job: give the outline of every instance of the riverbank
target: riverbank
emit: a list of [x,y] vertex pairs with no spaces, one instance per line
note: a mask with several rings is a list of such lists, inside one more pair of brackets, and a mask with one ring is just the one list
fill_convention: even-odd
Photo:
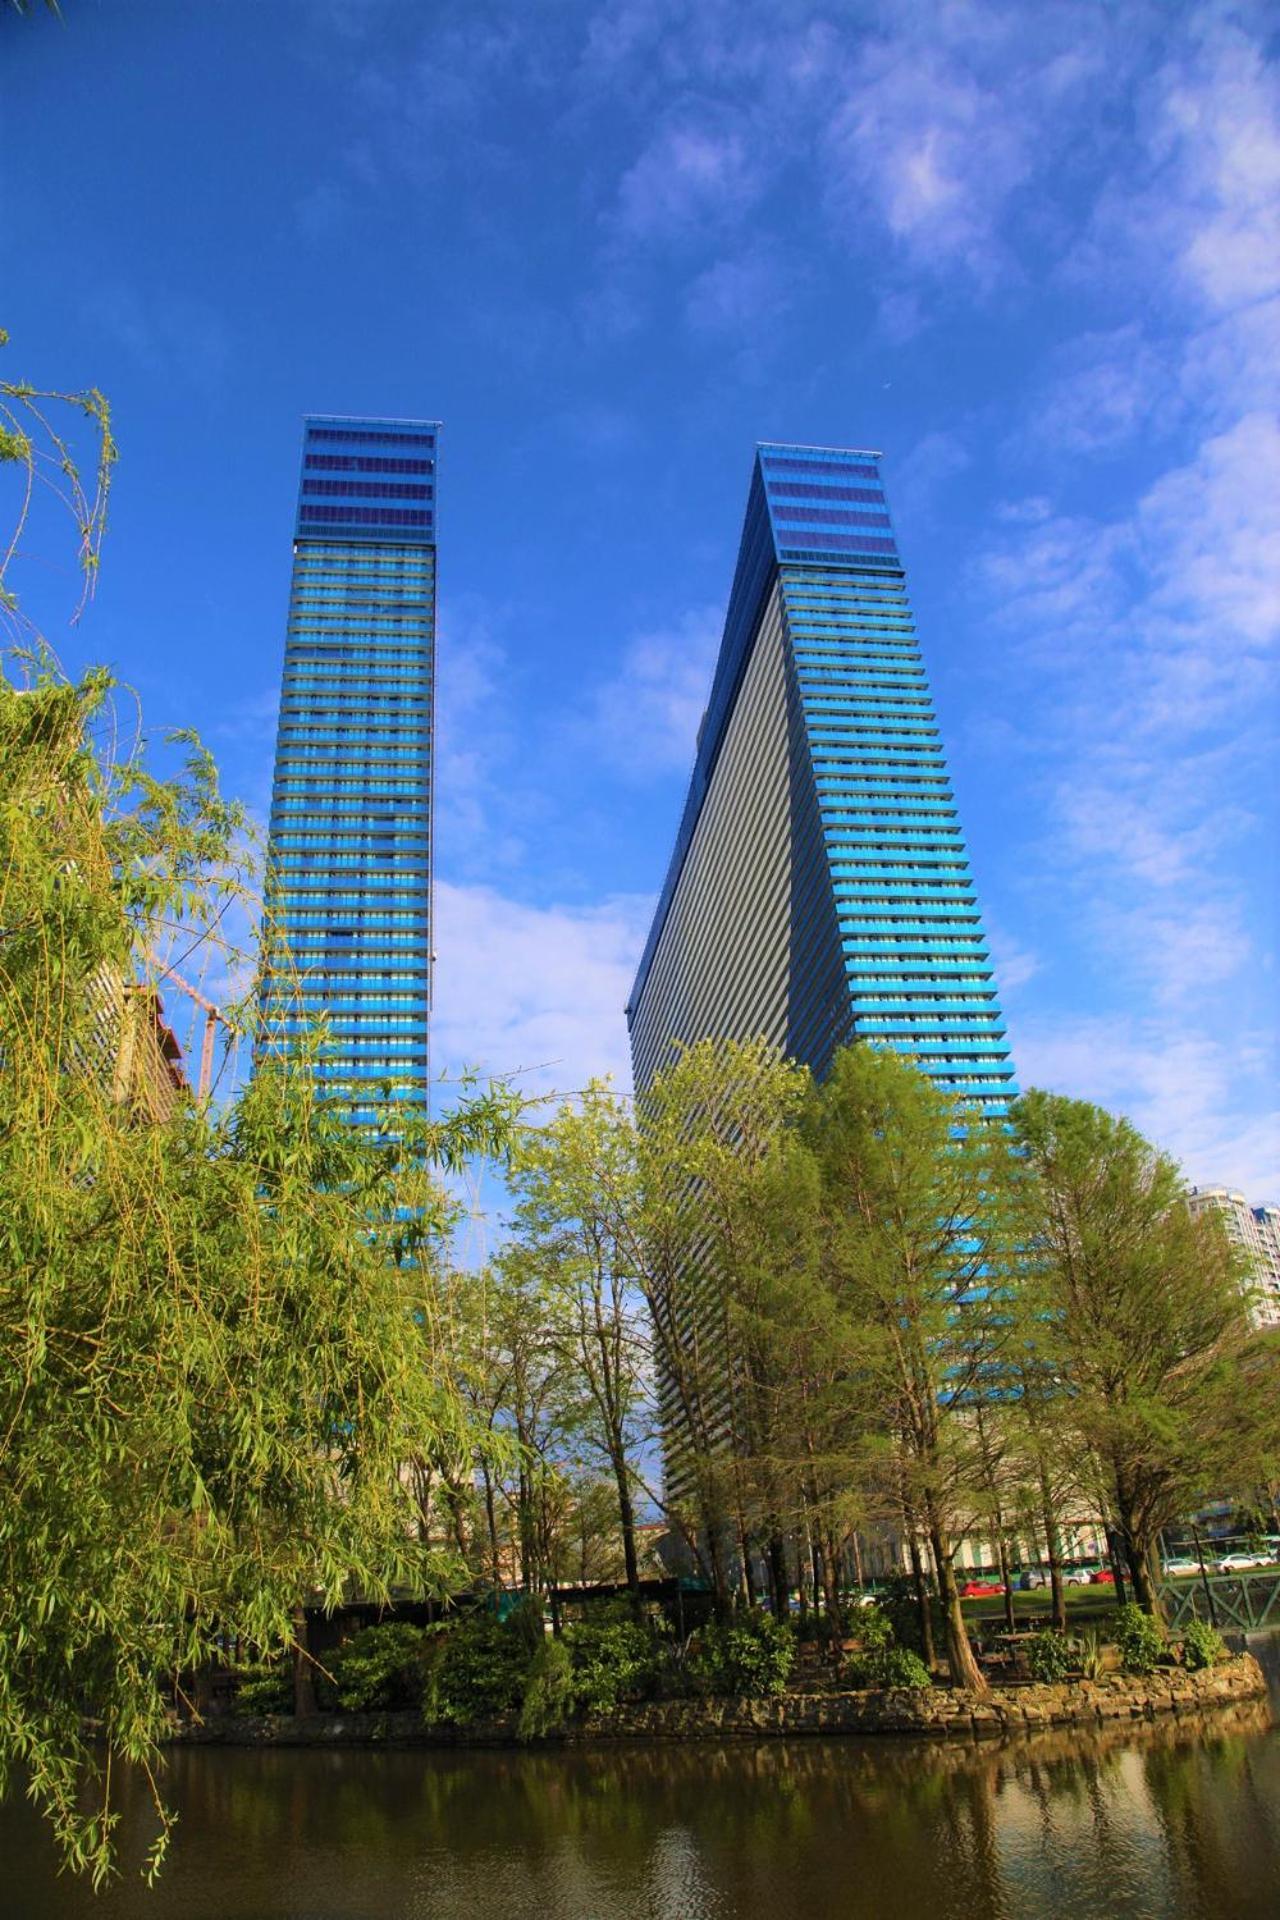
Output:
[[[1147,1676],[1108,1675],[1096,1681],[997,1686],[984,1696],[946,1688],[821,1693],[786,1693],[762,1699],[705,1698],[628,1704],[569,1726],[553,1738],[560,1744],[791,1738],[811,1736],[892,1736],[945,1741],[1003,1737],[1057,1727],[1099,1728],[1191,1714],[1266,1697],[1267,1685],[1259,1663],[1247,1654],[1195,1673],[1169,1667]],[[501,1747],[519,1745],[515,1712],[463,1728],[425,1724],[417,1711],[376,1713],[212,1717],[200,1723],[175,1724],[171,1737],[175,1744],[296,1747]]]

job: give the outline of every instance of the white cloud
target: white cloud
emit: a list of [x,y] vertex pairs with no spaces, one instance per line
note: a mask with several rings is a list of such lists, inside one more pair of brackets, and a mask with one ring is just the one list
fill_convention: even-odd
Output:
[[499,803],[512,799],[512,783],[504,774],[513,747],[507,693],[511,675],[508,653],[496,636],[504,618],[476,595],[447,599],[441,604],[437,656],[437,703],[435,785],[437,851],[451,865],[506,869],[519,861],[525,849],[522,833],[513,827],[520,811],[509,804],[497,811]]
[[768,332],[787,311],[794,282],[769,252],[757,247],[737,257],[716,260],[696,277],[686,295],[685,316],[693,332],[707,335],[737,335],[763,342]]
[[624,1091],[630,1084],[630,1065],[624,1012],[654,904],[648,896],[613,896],[595,904],[537,906],[518,901],[488,886],[460,886],[441,881],[435,885],[437,964],[432,1027],[433,1070],[453,1075],[470,1066],[497,1075],[516,1075],[521,1089],[532,1094],[580,1089],[590,1077],[611,1073]]
[[697,731],[709,692],[725,614],[719,605],[690,610],[673,626],[641,635],[626,648],[617,674],[594,691],[581,731],[616,773],[629,780],[643,780],[692,769]]
[[1077,148],[1088,143],[1090,103],[1104,93],[1106,28],[1094,18],[1093,34],[1080,34],[1074,8],[1037,16],[1033,33],[1022,9],[942,4],[903,13],[894,34],[863,41],[839,71],[840,95],[824,131],[824,158],[831,212],[858,245],[869,216],[883,224],[907,261],[932,276],[962,270],[979,287],[1010,280],[1015,258],[1007,229],[1011,209],[1024,188],[1051,164],[1070,127]]
[[1136,322],[1119,328],[1077,336],[1057,355],[1057,363],[1022,435],[1040,457],[1046,452],[1074,455],[1107,452],[1125,445],[1141,432],[1151,430],[1169,410],[1170,374],[1164,357],[1147,342]]
[[1189,1180],[1202,1185],[1220,1181],[1242,1188],[1256,1204],[1280,1197],[1280,1107],[1275,1106],[1276,1059],[1267,1064],[1261,1044],[1247,1071],[1239,1051],[1212,1032],[1190,1030],[1180,1024],[1104,1015],[1090,1018],[1011,1023],[1021,1085],[1043,1085],[1125,1112],[1140,1130],[1179,1159]]
[[892,470],[889,477],[892,499],[897,516],[904,521],[912,518],[923,520],[928,516],[938,493],[955,477],[970,467],[973,456],[955,432],[940,430],[925,435]]
[[691,119],[658,132],[619,182],[614,222],[619,232],[630,240],[651,241],[702,233],[736,221],[752,204],[760,191],[761,169],[742,136],[734,130],[722,130]]
[[1167,148],[1195,214],[1180,246],[1180,270],[1211,307],[1228,307],[1257,299],[1280,288],[1280,97],[1274,72],[1267,72],[1260,48],[1229,28],[1216,37],[1206,74],[1199,48],[1181,71],[1171,69],[1163,77],[1154,142]]

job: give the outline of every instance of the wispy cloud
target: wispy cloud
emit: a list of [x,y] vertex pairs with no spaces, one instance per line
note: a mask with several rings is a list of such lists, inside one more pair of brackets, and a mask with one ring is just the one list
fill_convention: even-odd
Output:
[[1136,322],[1116,329],[1078,335],[1057,351],[1041,395],[1017,438],[1038,462],[1055,455],[1070,456],[1106,454],[1126,446],[1141,432],[1149,437],[1178,394],[1167,360],[1145,337]]
[[451,1074],[467,1067],[519,1079],[520,1088],[532,1094],[576,1090],[592,1077],[611,1073],[625,1090],[631,1083],[624,1010],[654,903],[646,896],[613,896],[591,905],[531,905],[484,886],[465,887],[442,882],[436,886],[437,941],[440,957],[436,977],[432,1048],[436,1069]]
[[761,191],[762,167],[743,136],[731,126],[717,127],[689,118],[658,132],[620,179],[613,219],[614,230],[627,240],[647,242],[686,238],[734,225],[750,207]]
[[896,514],[900,521],[924,521],[929,515],[939,495],[950,481],[970,467],[973,458],[960,436],[952,431],[940,430],[926,434],[891,470],[892,497]]
[[1064,1088],[1124,1113],[1181,1161],[1188,1178],[1199,1184],[1223,1182],[1242,1187],[1256,1203],[1280,1199],[1280,1108],[1275,1101],[1275,1058],[1267,1056],[1265,1036],[1251,1036],[1247,1052],[1216,1035],[1160,1021],[1107,1015],[1048,1021],[1015,1018],[1011,1025],[1022,1084]]
[[123,347],[135,361],[160,381],[179,379],[199,388],[213,388],[224,380],[232,355],[231,335],[223,315],[204,300],[184,294],[146,291],[124,283],[109,281],[97,287],[86,302],[89,322]]
[[717,338],[731,336],[763,343],[792,304],[796,276],[786,271],[773,251],[757,245],[734,257],[718,259],[696,276],[686,294],[685,313],[690,327],[696,334]]
[[709,606],[690,610],[671,626],[637,636],[624,650],[617,672],[594,689],[581,722],[582,739],[621,777],[635,782],[687,771],[692,765],[699,722],[707,699],[724,618],[722,606]]
[[[525,841],[511,767],[515,738],[510,695],[513,663],[500,635],[505,615],[475,594],[447,598],[441,603],[437,655],[437,710],[435,778],[437,855],[454,874],[489,873],[511,868],[523,858]],[[534,823],[532,811],[523,815],[526,826]]]
[[963,271],[974,283],[987,288],[1018,270],[1006,223],[1018,195],[1048,166],[1070,123],[1075,142],[1087,141],[1090,115],[1081,111],[1091,90],[1098,93],[1101,56],[1097,35],[1083,40],[1072,34],[1067,8],[1037,18],[1033,33],[1021,8],[924,6],[905,16],[897,30],[866,42],[843,65],[841,97],[825,129],[829,203],[834,217],[856,237],[870,218],[882,225],[910,264],[932,276]]

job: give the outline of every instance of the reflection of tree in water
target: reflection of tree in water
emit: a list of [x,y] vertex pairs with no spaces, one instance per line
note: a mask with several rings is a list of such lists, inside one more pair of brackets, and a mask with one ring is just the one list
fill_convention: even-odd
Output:
[[154,1897],[126,1884],[96,1903],[70,1886],[13,1908],[34,1919],[257,1920],[284,1913],[403,1920],[555,1920],[780,1920],[893,1913],[895,1920],[981,1920],[998,1915],[1163,1914],[1235,1919],[1275,1910],[1260,1890],[1280,1877],[1280,1741],[1257,1739],[1268,1718],[1259,1702],[1199,1723],[1184,1721],[1087,1733],[1065,1729],[1022,1741],[967,1745],[825,1740],[486,1751],[172,1750],[169,1784],[182,1816],[172,1860]]
[[1219,1915],[1280,1911],[1280,1847],[1268,1815],[1267,1795],[1258,1775],[1252,1743],[1237,1734],[1210,1741],[1203,1749],[1182,1755],[1156,1749],[1143,1759],[1147,1787],[1177,1883],[1197,1890],[1203,1912]]

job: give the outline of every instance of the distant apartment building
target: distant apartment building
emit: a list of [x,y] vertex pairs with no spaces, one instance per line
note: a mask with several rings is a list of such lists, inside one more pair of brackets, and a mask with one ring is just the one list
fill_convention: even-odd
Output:
[[1191,1188],[1188,1203],[1194,1214],[1216,1211],[1222,1218],[1229,1236],[1248,1261],[1253,1291],[1252,1312],[1255,1323],[1260,1326],[1280,1326],[1280,1207],[1272,1205],[1251,1206],[1241,1193],[1222,1186]]
[[428,1095],[428,1038],[432,969],[432,796],[434,732],[438,422],[315,416],[305,419],[269,836],[269,944],[274,970],[268,984],[259,1053],[289,1046],[302,1028],[324,1015],[330,1037],[316,1074],[359,1124],[375,1119],[382,1081],[396,1082],[395,1098],[425,1109]]
[[1016,1090],[997,989],[875,453],[768,443],[758,446],[725,629],[675,847],[627,1010],[636,1087],[646,1088],[680,1042],[763,1036],[822,1076],[839,1046],[857,1040],[907,1053],[941,1088],[990,1112],[1003,1112]]

